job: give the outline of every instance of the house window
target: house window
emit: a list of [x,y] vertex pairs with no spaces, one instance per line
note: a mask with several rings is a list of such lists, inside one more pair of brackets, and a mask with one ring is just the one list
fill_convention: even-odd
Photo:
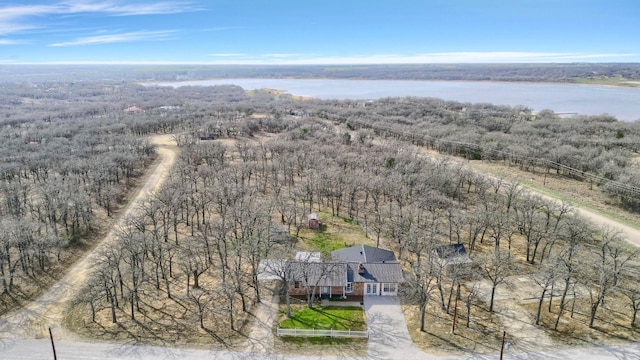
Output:
[[348,282],[345,288],[345,292],[349,293],[353,291],[353,284],[354,283]]
[[298,281],[294,281],[294,288],[298,289],[299,287],[300,289],[300,282]]
[[368,283],[366,284],[365,295],[379,295],[378,292],[378,284],[376,283]]
[[388,293],[393,293],[397,292],[397,285],[394,283],[387,283],[383,284],[383,292]]

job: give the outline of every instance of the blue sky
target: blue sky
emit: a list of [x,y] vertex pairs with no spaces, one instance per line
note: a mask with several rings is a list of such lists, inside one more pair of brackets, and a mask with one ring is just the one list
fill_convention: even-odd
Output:
[[0,2],[0,63],[170,63],[217,64],[326,64],[516,62],[640,62],[640,1],[634,0],[281,0],[167,1],[82,0],[38,1],[13,0]]

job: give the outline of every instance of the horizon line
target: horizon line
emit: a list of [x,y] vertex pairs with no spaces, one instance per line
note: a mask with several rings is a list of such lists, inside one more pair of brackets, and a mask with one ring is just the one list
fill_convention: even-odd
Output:
[[409,65],[504,65],[559,64],[557,65],[568,64],[640,64],[640,61],[538,61],[522,62],[516,61],[497,61],[475,62],[457,62],[453,61],[449,62],[383,62],[369,63],[365,62],[341,63],[326,63],[322,62],[314,63],[290,63],[284,62],[280,63],[262,62],[204,62],[150,61],[71,61],[49,62],[4,62],[0,61],[0,66],[21,65],[39,66],[50,65],[126,65],[134,66],[155,65],[180,65],[203,66],[361,66],[394,65],[402,66]]

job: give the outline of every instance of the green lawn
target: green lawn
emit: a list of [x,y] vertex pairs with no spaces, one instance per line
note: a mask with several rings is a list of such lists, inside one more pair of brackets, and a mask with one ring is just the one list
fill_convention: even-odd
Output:
[[[366,330],[366,326],[363,309],[359,307],[344,307],[334,306],[309,308],[304,305],[293,311],[293,317],[284,319],[280,324],[280,328],[317,329],[352,330],[359,331]],[[286,309],[281,313],[286,314]]]
[[322,228],[315,230],[304,228],[300,230],[299,238],[308,250],[322,252],[324,256],[329,256],[332,251],[344,248],[349,246],[363,244],[375,246],[375,240],[366,237],[361,226],[346,218],[331,216],[331,213],[322,212],[318,212],[323,224]]
[[330,254],[332,251],[340,249],[345,247],[344,241],[342,239],[322,230],[317,230],[311,236],[305,239],[312,248],[325,254]]

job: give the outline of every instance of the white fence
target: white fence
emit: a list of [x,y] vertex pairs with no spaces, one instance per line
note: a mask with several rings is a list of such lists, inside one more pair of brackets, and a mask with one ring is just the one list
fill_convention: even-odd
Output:
[[351,337],[368,338],[368,331],[337,330],[302,329],[289,329],[277,328],[277,336],[285,336],[314,337],[318,336],[335,337]]

